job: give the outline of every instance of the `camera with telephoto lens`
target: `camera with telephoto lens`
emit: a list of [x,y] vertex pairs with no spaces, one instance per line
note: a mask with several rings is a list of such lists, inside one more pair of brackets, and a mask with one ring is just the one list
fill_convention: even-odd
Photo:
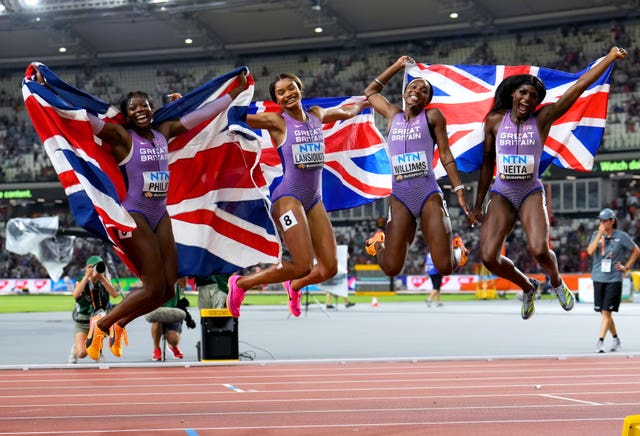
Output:
[[106,271],[106,267],[105,263],[101,261],[95,264],[94,267],[96,271],[97,272],[101,274],[105,272]]
[[177,307],[185,312],[185,320],[184,320],[186,324],[189,329],[194,329],[196,328],[196,324],[192,317],[187,308],[189,307],[189,300],[185,297],[182,298],[177,301]]

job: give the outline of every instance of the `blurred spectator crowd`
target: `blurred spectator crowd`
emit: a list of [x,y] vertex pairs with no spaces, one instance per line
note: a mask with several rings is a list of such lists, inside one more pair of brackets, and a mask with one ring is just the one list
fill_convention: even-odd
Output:
[[[418,41],[300,54],[239,58],[213,62],[167,63],[157,68],[131,65],[131,69],[87,67],[83,70],[57,71],[64,79],[115,105],[126,91],[139,88],[153,94],[157,108],[165,103],[167,93],[186,92],[207,80],[240,65],[249,65],[256,80],[255,100],[268,99],[268,85],[272,76],[282,71],[292,71],[301,77],[306,87],[305,97],[359,95],[372,78],[402,54],[411,54],[418,62],[457,64],[532,64],[573,72],[583,69],[590,62],[606,54],[612,45],[624,46],[630,54],[628,59],[618,64],[612,79],[607,126],[601,152],[640,150],[640,95],[638,85],[640,74],[640,50],[636,41],[640,40],[640,19],[626,21],[593,23],[509,34],[489,35],[482,37]],[[20,75],[6,72],[0,74],[0,183],[56,181],[57,177],[25,112],[19,89]],[[586,272],[590,268],[585,246],[598,220],[572,220],[555,216],[552,221],[552,242],[562,272]],[[384,218],[373,216],[368,219],[350,223],[334,222],[338,244],[349,246],[349,268],[358,263],[373,263],[374,259],[364,253],[364,240],[384,225]],[[0,277],[9,278],[46,277],[44,269],[31,256],[17,256],[2,249],[0,253]],[[637,192],[630,192],[612,200],[608,206],[617,210],[621,227],[639,243]],[[463,216],[451,211],[454,232],[462,237],[470,251],[470,261],[461,273],[473,273],[474,265],[479,262],[479,229],[470,229]],[[538,272],[538,266],[530,254],[522,232],[517,230],[508,238],[507,254],[521,269],[529,273]],[[65,274],[74,278],[83,267],[82,260],[95,253],[104,253],[108,248],[99,240],[77,238],[76,253]],[[419,232],[409,254],[403,274],[423,274],[426,250]],[[26,209],[4,205],[0,210],[0,224],[12,216],[24,216]],[[402,82],[398,74],[385,89],[385,94],[400,99]],[[55,210],[64,225],[73,226],[73,217],[65,210]],[[131,275],[118,260],[118,275]]]

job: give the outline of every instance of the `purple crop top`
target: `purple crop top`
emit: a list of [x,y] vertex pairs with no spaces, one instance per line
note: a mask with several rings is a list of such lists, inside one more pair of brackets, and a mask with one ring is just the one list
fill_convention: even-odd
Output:
[[123,204],[126,210],[140,214],[144,216],[152,229],[155,229],[160,221],[166,213],[166,204],[169,180],[168,159],[168,147],[166,137],[152,129],[154,140],[150,141],[140,136],[133,130],[128,130],[132,138],[132,146],[129,154],[119,165],[125,180],[127,191]]
[[282,143],[277,148],[282,163],[283,175],[281,183],[276,187],[272,194],[272,202],[284,196],[293,196],[300,201],[307,213],[321,198],[321,180],[324,163],[325,146],[322,131],[322,123],[317,117],[305,112],[308,119],[306,122],[296,120],[283,111],[282,116],[286,123],[286,134]]

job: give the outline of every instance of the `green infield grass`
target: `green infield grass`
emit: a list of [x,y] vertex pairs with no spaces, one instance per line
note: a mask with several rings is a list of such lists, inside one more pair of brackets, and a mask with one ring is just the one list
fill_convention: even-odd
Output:
[[[71,312],[74,307],[74,301],[70,294],[12,294],[10,295],[0,295],[0,313],[61,312],[67,311]],[[285,294],[255,294],[249,291],[243,305],[286,305],[287,301]],[[415,302],[422,301],[426,298],[426,294],[400,294],[396,295],[382,295],[376,296],[378,302]],[[441,294],[442,301],[467,301],[476,299],[472,292],[468,294]],[[369,295],[352,295],[348,299],[358,304],[371,304],[373,296]],[[316,298],[321,304],[325,304],[325,296],[321,293],[311,293],[310,302],[315,303],[312,297]],[[192,309],[197,309],[197,294],[187,294]],[[115,305],[119,302],[121,298],[111,299]],[[338,304],[342,304],[342,299],[338,297]],[[514,298],[514,294],[510,294],[507,298]],[[306,299],[303,295],[303,305]],[[332,303],[336,301],[334,296]]]

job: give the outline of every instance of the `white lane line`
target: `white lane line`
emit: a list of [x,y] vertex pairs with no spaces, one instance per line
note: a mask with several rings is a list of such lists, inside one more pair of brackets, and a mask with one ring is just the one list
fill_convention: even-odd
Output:
[[[293,401],[297,403],[330,402],[340,401],[345,402],[355,402],[362,403],[368,401],[375,401],[434,400],[488,398],[503,398],[507,399],[542,395],[533,393],[524,393],[502,394],[493,393],[487,394],[441,395],[410,395],[376,396],[336,397],[332,396],[303,398],[294,398],[290,397],[273,399],[253,396],[246,396],[216,400],[197,400],[179,401],[175,400],[163,402],[165,406],[208,404],[212,405],[219,404],[250,404],[287,403]],[[24,403],[0,404],[0,409],[19,409],[24,412],[28,412],[32,409],[25,409],[29,407],[34,410],[46,408],[62,408],[67,407],[98,406],[113,407],[122,406],[122,402],[102,402],[59,403],[53,404],[30,402],[27,407]],[[638,395],[640,391],[616,391],[609,391],[564,392],[567,395],[599,395],[603,396],[610,395]],[[127,401],[127,406],[140,406],[157,405],[156,401]],[[614,402],[604,401],[601,405],[617,405],[621,406],[640,405],[638,402]],[[255,393],[255,390],[246,390],[247,393]],[[0,420],[4,419],[0,415]]]
[[[444,385],[440,386],[416,384],[411,386],[361,387],[351,388],[347,387],[337,388],[311,388],[289,389],[253,389],[252,392],[259,392],[260,394],[311,393],[336,392],[343,393],[393,391],[403,392],[410,391],[449,391],[477,389],[483,389],[532,388],[531,383],[516,383],[514,384],[496,384]],[[556,390],[582,386],[594,387],[599,386],[631,386],[640,385],[640,380],[636,381],[604,382],[562,383],[544,383],[544,388]],[[93,398],[95,394],[85,392],[81,393],[53,394],[18,394],[12,395],[0,394],[0,401],[8,399],[30,399],[40,400],[48,398]],[[101,392],[100,397],[105,399],[109,397],[137,397],[147,395],[158,395],[155,391],[129,393],[122,391],[112,393]],[[209,390],[185,390],[190,385],[170,384],[163,387],[179,387],[189,396],[204,394],[209,396],[213,393]],[[199,384],[198,387],[214,386],[217,384]],[[149,385],[148,387],[158,387],[162,385]],[[264,383],[254,383],[262,385]]]
[[[363,373],[358,380],[351,374],[349,381],[338,378],[329,380],[312,378],[308,376],[303,380],[285,380],[281,378],[276,381],[267,381],[251,380],[251,384],[264,387],[284,385],[291,386],[316,386],[338,384],[362,385],[373,384],[382,384],[395,385],[403,383],[429,382],[432,389],[449,387],[443,383],[454,382],[454,387],[466,388],[494,386],[498,387],[511,386],[520,386],[520,383],[512,384],[507,383],[514,380],[535,379],[532,383],[552,386],[560,386],[569,385],[565,383],[555,383],[556,380],[584,380],[585,374],[574,374],[567,375],[526,375],[518,374],[495,377],[478,376],[461,378],[457,377],[436,378],[432,377],[414,377],[422,374],[396,374],[402,377],[393,377],[388,375],[372,378]],[[188,383],[181,377],[182,383],[153,383],[149,380],[136,383],[132,381],[117,383],[109,383],[104,386],[113,389],[120,388],[125,389],[158,387],[180,387],[183,392],[186,387],[197,386],[216,386],[219,382],[208,382],[202,379]],[[84,384],[73,384],[49,386],[26,386],[0,387],[0,393],[18,390],[22,392],[35,391],[39,396],[49,391],[71,391],[95,389],[95,381]],[[610,379],[619,379],[618,384],[640,383],[640,369],[633,373],[629,372],[611,375]],[[506,384],[493,385],[489,384],[472,386],[461,385],[461,383],[484,382],[502,382]],[[226,379],[240,380],[240,384],[246,381],[241,377],[236,377],[230,374]],[[584,382],[579,385],[594,385],[599,383]],[[326,374],[322,377],[326,378]]]
[[[450,374],[459,374],[461,370],[473,375],[496,374],[512,374],[516,376],[523,373],[536,374],[542,372],[548,372],[550,364],[538,367],[526,366],[521,368],[513,366],[493,366],[489,368],[459,366],[453,365],[441,370],[436,367],[420,367],[416,364],[410,367],[404,367],[400,365],[390,366],[344,367],[336,372],[332,372],[331,376],[337,380],[374,370],[383,373],[387,376],[401,375],[405,376],[426,375],[436,376]],[[282,369],[276,368],[266,368],[254,373],[242,371],[236,369],[222,373],[218,369],[216,374],[196,368],[190,368],[188,374],[182,369],[178,371],[166,371],[159,375],[157,372],[151,374],[142,370],[131,372],[118,372],[119,377],[131,374],[137,377],[127,377],[127,381],[140,381],[165,380],[171,375],[179,373],[182,380],[213,380],[231,377],[251,379],[288,378],[298,378],[302,372],[308,377],[325,377],[327,368],[317,369],[295,368],[295,374],[292,374],[291,366]],[[55,374],[41,374],[46,377],[35,376],[35,372],[21,373],[6,373],[7,378],[3,377],[3,373],[0,369],[0,385],[9,384],[15,384],[18,379],[23,383],[77,382],[74,386],[87,381],[113,381],[113,374],[84,374],[80,376],[74,373],[72,377],[68,377],[64,372]],[[615,372],[614,376],[624,377],[628,375],[617,373],[638,369],[638,363],[629,361],[629,365],[606,366],[592,365],[579,365],[554,368],[555,372],[566,373],[571,373],[577,370],[598,372],[604,370]]]
[[[599,418],[551,419],[519,420],[514,419],[504,420],[439,421],[392,422],[378,423],[369,423],[323,424],[265,425],[217,427],[195,427],[193,429],[201,432],[210,431],[251,430],[323,429],[340,428],[378,428],[389,427],[393,428],[415,426],[436,426],[445,429],[449,426],[456,425],[471,425],[477,430],[477,425],[488,424],[535,424],[599,422],[610,421],[618,423],[625,418],[617,417],[597,417]],[[63,433],[70,435],[75,434],[83,435],[90,434],[112,434],[139,433],[145,430],[149,432],[180,431],[184,428],[168,427],[163,428],[151,427],[146,429],[99,429],[93,430],[87,429],[72,431],[67,430]],[[6,432],[0,431],[0,435],[40,435],[51,434],[51,431],[42,431]]]
[[223,386],[235,392],[245,392],[245,391],[230,384],[223,384]]
[[546,394],[540,394],[540,396],[551,398],[559,399],[568,401],[582,403],[592,405],[605,405],[602,403],[592,402],[590,401],[580,400],[572,398],[563,397],[554,395]]
[[[501,411],[508,411],[534,409],[538,410],[563,408],[569,410],[583,410],[587,405],[573,404],[548,404],[498,405],[494,406],[488,405],[432,407],[364,408],[352,409],[344,408],[338,409],[334,408],[328,409],[303,409],[271,410],[264,411],[254,410],[229,411],[225,410],[210,412],[201,411],[170,413],[163,412],[145,413],[110,413],[78,415],[40,415],[0,417],[1,422],[44,420],[42,419],[63,421],[96,418],[112,419],[116,420],[124,418],[155,418],[162,417],[166,418],[175,417],[211,417],[250,416],[254,417],[265,416],[271,417],[284,416],[294,413],[299,416],[306,415],[328,415],[339,414],[344,417],[354,414],[358,416],[366,413],[375,415],[379,418],[389,415],[395,416],[399,414],[405,416],[409,413],[434,414],[439,416],[442,411],[482,411],[486,410]],[[630,406],[637,407],[640,403],[626,403],[609,406],[616,408],[616,412],[623,406]]]
[[[264,360],[229,362],[169,362],[160,367],[162,371],[180,371],[182,375],[185,367],[194,370],[209,370],[216,367],[230,367],[237,369],[254,370],[256,366],[265,367],[273,370],[277,365],[308,364],[315,365],[340,364],[352,369],[359,364],[366,368],[370,368],[372,364],[378,365],[385,364],[397,369],[398,365],[405,364],[409,366],[416,364],[427,364],[450,369],[457,367],[463,368],[474,367],[479,362],[489,362],[493,365],[504,366],[516,366],[547,365],[546,360],[571,360],[573,364],[580,366],[590,366],[596,358],[599,363],[613,360],[620,364],[631,358],[640,357],[639,352],[621,354],[607,353],[603,356],[596,353],[570,354],[564,355],[529,355],[459,356],[425,356],[409,357],[361,358],[297,359],[262,361]],[[24,372],[24,376],[29,376],[29,370],[56,370],[99,369],[94,363],[83,363],[74,365],[64,364],[1,365],[0,366],[0,378],[7,372],[18,370]],[[142,373],[158,374],[158,362],[139,363],[114,363],[109,363],[108,370],[119,370],[119,374]],[[321,371],[319,368],[299,369],[299,371]],[[64,376],[66,372],[60,373],[56,372],[56,377]],[[77,376],[75,372],[69,370],[68,375]],[[10,377],[21,377],[21,375],[13,373]],[[283,368],[279,371],[289,372],[288,368]],[[153,367],[151,371],[146,370]]]

